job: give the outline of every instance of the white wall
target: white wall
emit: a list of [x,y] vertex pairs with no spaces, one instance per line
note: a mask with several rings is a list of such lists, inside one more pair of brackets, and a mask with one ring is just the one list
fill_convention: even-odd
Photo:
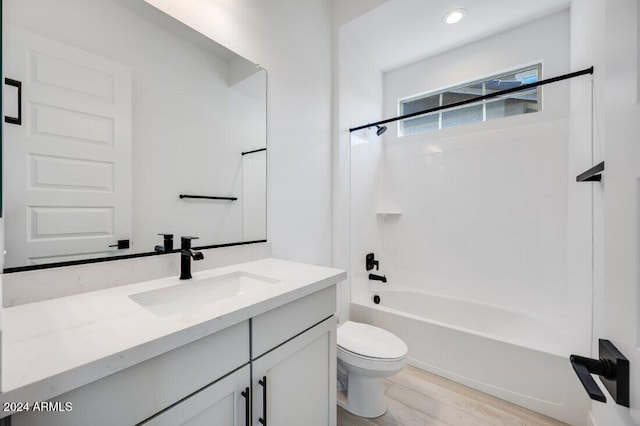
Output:
[[268,70],[268,239],[273,243],[273,256],[325,265],[331,264],[332,234],[331,162],[331,7],[327,0],[307,0],[294,2],[283,0],[264,1],[256,0],[187,0],[180,2],[169,0],[148,0],[153,4],[243,56],[259,64]]
[[[334,235],[334,266],[349,270],[347,281],[339,289],[339,305],[340,321],[349,320],[349,303],[351,299],[351,282],[356,276],[361,278],[365,275],[364,262],[364,255],[371,251],[379,252],[380,244],[375,228],[375,219],[362,213],[373,209],[371,205],[377,166],[380,157],[381,147],[380,139],[375,135],[375,131],[362,131],[350,133],[348,129],[363,123],[382,119],[382,74],[376,67],[373,58],[366,56],[350,21],[336,29],[337,34],[336,47],[336,62],[337,97],[335,105],[337,125],[336,144],[334,154],[334,200],[335,204]],[[360,160],[355,166],[351,163],[351,155],[356,155]],[[358,192],[350,191],[352,186],[364,189]]]
[[[407,286],[434,293],[557,317],[565,322],[574,312],[567,266],[569,159],[569,83],[563,82],[543,88],[543,112],[398,138],[396,125],[391,124],[384,136],[382,159],[376,172],[384,177],[376,192],[374,205],[381,210],[401,210],[401,216],[379,216],[374,230],[365,231],[357,221],[352,220],[354,234],[377,234],[381,242],[380,263],[392,286]],[[460,83],[541,60],[543,64],[543,78],[569,73],[569,12],[564,11],[514,29],[387,73],[384,77],[384,117],[396,116],[399,98]],[[370,296],[369,289],[380,285],[357,279],[354,271],[352,285],[353,299]],[[371,182],[353,180],[351,189],[353,202]],[[351,164],[357,171],[363,158],[353,150]],[[354,265],[359,267],[360,255],[353,243]],[[370,222],[375,213],[363,211],[362,221]]]
[[[589,85],[580,80],[571,81],[570,151],[569,164],[570,174],[575,176],[603,160],[603,121],[597,105],[603,105],[603,87],[602,81],[604,69],[602,56],[605,36],[603,19],[604,13],[604,2],[592,1],[573,2],[570,12],[571,26],[571,66],[574,70],[594,66],[595,72]],[[568,208],[570,217],[574,219],[569,224],[569,232],[572,237],[569,240],[568,257],[569,278],[573,291],[569,299],[575,300],[577,306],[591,305],[594,299],[602,299],[603,266],[600,260],[603,256],[602,213],[602,185],[598,184],[578,183],[574,181],[569,182],[570,187]],[[600,332],[594,328],[595,319],[601,316],[599,303],[594,303],[589,312],[590,333],[589,340]],[[594,344],[595,351],[587,347],[582,351],[597,357],[597,348]],[[590,212],[589,216],[577,213],[586,211]],[[593,266],[589,268],[580,267],[586,263]],[[584,318],[584,314],[577,314],[579,318]]]
[[243,156],[242,161],[242,193],[243,227],[242,231],[243,241],[252,241],[264,239],[266,227],[266,209],[267,195],[266,191],[265,178],[267,171],[267,158],[265,150]]
[[[118,239],[131,238],[133,252],[149,252],[161,241],[158,232],[200,236],[202,245],[242,241],[242,202],[207,202],[178,199],[180,193],[242,197],[242,161],[241,152],[264,147],[266,124],[266,77],[263,71],[236,83],[231,74],[234,60],[213,54],[141,16],[112,2],[103,0],[82,1],[76,0],[22,0],[4,2],[6,22],[112,60],[131,68],[133,77],[133,147],[132,152],[133,174],[132,193],[133,219],[131,235],[114,235]],[[9,250],[22,242],[8,241],[6,245]],[[23,259],[16,259],[10,266],[24,266]],[[264,239],[266,232],[264,228],[259,239]]]
[[339,28],[350,21],[359,17],[389,0],[332,0],[333,14],[333,23],[336,30],[339,30]]

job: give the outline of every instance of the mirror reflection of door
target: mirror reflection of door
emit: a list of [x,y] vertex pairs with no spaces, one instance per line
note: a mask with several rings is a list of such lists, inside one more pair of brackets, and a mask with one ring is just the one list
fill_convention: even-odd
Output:
[[21,81],[23,93],[23,125],[4,124],[4,146],[5,160],[6,238],[6,265],[34,265],[108,255],[117,249],[109,246],[130,236],[132,219],[131,198],[132,80],[130,67],[16,27],[9,27],[5,33],[6,40],[3,53],[5,76]]
[[[5,210],[6,241],[5,273],[35,266],[117,256],[155,253],[162,240],[157,234],[173,234],[177,242],[182,234],[198,236],[198,247],[266,240],[266,70],[231,51],[142,0],[3,0],[3,77],[23,81],[23,125],[4,124]],[[17,90],[5,84],[4,115],[17,116]],[[109,247],[123,240],[131,243],[125,248]]]

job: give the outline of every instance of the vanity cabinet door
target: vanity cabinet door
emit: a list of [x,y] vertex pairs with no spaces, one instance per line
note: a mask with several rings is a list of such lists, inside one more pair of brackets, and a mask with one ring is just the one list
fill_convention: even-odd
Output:
[[335,314],[336,310],[337,291],[336,284],[328,287],[261,314],[252,319],[252,359],[256,359],[265,353]]
[[311,426],[336,426],[336,317],[332,316],[311,329],[265,354],[252,362],[253,366],[252,382],[253,390],[253,426],[269,425],[274,426],[300,425]]
[[250,366],[247,365],[241,369],[212,384],[141,424],[145,426],[175,426],[179,425],[192,426],[209,426],[213,425],[226,426],[246,426],[248,413],[250,406],[250,393],[249,389],[250,383]]

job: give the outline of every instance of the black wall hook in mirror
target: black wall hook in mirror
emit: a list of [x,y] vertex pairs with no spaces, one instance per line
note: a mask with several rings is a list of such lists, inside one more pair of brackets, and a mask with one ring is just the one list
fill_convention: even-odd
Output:
[[591,399],[606,403],[606,398],[594,379],[590,374],[597,374],[617,404],[629,407],[629,361],[609,340],[599,339],[599,359],[588,358],[576,355],[570,355],[570,361],[572,366],[587,393]]

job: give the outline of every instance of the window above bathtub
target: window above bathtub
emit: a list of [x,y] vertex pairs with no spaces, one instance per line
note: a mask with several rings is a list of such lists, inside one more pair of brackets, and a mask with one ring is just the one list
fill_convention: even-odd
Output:
[[[538,86],[530,90],[508,94],[491,99],[458,107],[399,121],[398,136],[407,136],[436,130],[505,117],[542,111],[541,90]],[[538,63],[463,84],[451,86],[441,90],[418,94],[398,100],[399,114],[404,115],[437,107],[448,105],[465,100],[528,84],[537,82],[541,76],[542,64]]]

